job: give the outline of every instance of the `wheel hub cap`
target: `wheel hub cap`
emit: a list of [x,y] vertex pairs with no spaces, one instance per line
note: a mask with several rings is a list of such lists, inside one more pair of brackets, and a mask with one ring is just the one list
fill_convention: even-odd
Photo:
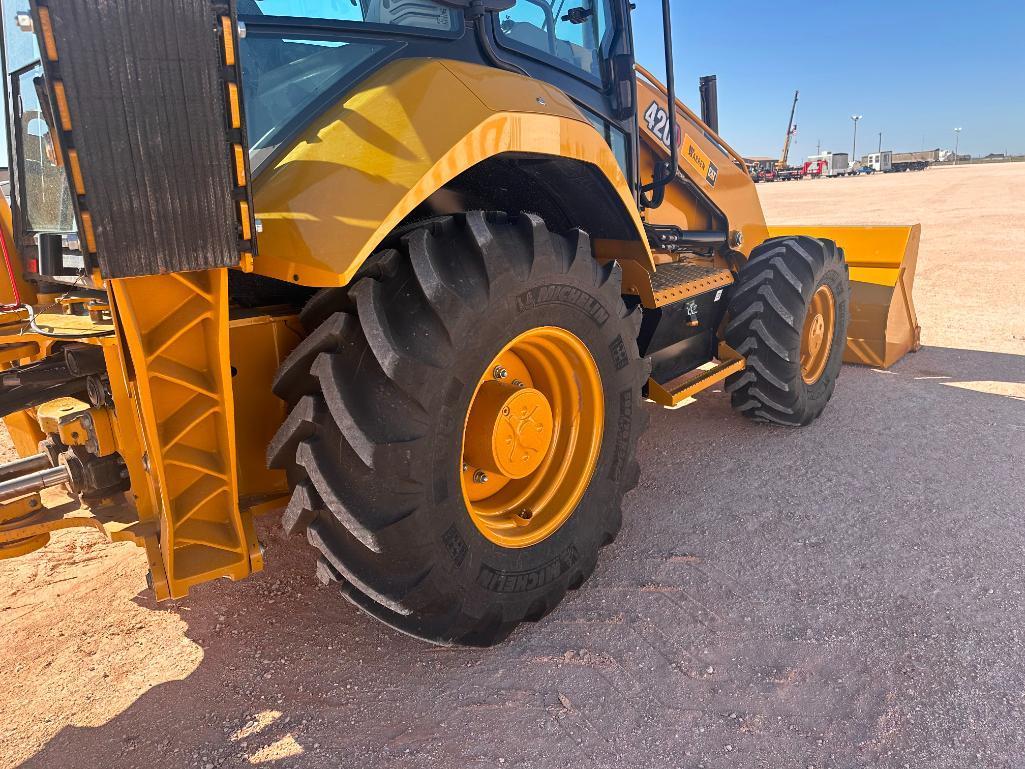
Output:
[[820,285],[812,297],[802,332],[800,356],[801,375],[805,384],[813,384],[820,379],[830,356],[834,332],[835,318],[835,305],[832,290],[826,285]]
[[809,346],[810,352],[813,356],[818,352],[822,344],[825,324],[822,314],[816,314],[812,322],[810,333]]
[[515,337],[488,363],[475,389],[465,420],[462,447],[461,489],[468,514],[479,531],[490,541],[509,549],[532,546],[554,533],[570,518],[584,494],[597,465],[604,431],[604,399],[598,367],[586,345],[572,333],[559,327],[537,327]]
[[551,444],[553,433],[553,414],[548,400],[539,390],[496,381],[482,383],[473,404],[467,424],[465,458],[474,467],[512,479],[522,479],[536,470],[543,460]]

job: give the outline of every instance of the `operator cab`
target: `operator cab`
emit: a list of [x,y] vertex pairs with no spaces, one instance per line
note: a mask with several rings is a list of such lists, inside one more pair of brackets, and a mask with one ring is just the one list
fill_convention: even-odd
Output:
[[[258,172],[295,139],[309,123],[372,72],[399,58],[437,58],[470,62],[510,69],[557,86],[569,95],[610,144],[629,179],[635,118],[631,103],[633,72],[614,65],[615,57],[632,56],[628,8],[624,0],[492,0],[483,4],[452,0],[362,0],[358,2],[296,2],[292,0],[239,0],[238,13],[246,34],[241,42],[247,115],[254,173]],[[613,98],[618,79],[629,84],[626,97]],[[475,19],[471,6],[492,6],[492,10]]]
[[[552,84],[568,95],[611,147],[628,181],[637,179],[637,137],[630,9],[627,0],[236,0],[250,171],[255,178],[288,151],[311,123],[384,65],[402,58],[450,59],[506,69]],[[60,285],[88,285],[93,266],[80,247],[75,202],[53,133],[54,122],[46,92],[37,36],[24,0],[0,0],[5,20],[18,19],[4,24],[3,57],[8,123],[14,241],[24,258],[28,278],[60,290]]]

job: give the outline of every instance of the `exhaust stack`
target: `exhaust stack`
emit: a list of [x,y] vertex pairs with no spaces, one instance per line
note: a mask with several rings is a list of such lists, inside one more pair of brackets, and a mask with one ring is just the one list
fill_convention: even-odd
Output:
[[701,111],[701,120],[717,134],[719,133],[718,118],[717,95],[717,79],[716,75],[708,75],[700,77],[699,84]]

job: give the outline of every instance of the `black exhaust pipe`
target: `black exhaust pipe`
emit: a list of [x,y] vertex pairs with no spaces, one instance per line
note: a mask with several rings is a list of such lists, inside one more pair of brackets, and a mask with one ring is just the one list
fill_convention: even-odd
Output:
[[715,75],[700,76],[699,87],[700,93],[701,115],[702,120],[715,134],[719,134],[718,119],[717,94],[717,79]]

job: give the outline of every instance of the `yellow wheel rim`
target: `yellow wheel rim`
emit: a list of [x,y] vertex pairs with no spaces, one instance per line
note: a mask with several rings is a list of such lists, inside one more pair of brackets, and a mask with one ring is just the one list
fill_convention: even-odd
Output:
[[478,381],[463,428],[461,489],[471,519],[485,537],[504,548],[529,547],[547,538],[569,519],[591,480],[599,455],[604,423],[604,405],[600,376],[593,358],[584,343],[569,331],[556,327],[538,327],[517,336],[491,361]]
[[827,285],[821,285],[813,295],[803,327],[801,339],[800,360],[802,379],[807,384],[813,384],[819,380],[829,358],[833,341],[835,322],[835,305],[833,293]]

